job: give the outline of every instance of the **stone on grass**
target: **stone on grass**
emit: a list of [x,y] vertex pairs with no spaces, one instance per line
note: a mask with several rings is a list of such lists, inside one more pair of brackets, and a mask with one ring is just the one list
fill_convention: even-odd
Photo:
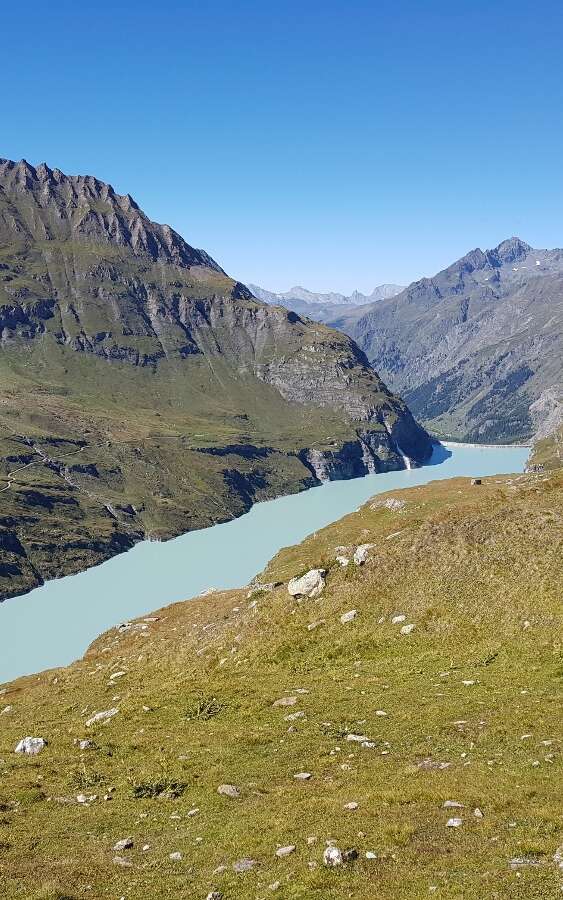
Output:
[[246,872],[250,870],[256,865],[256,861],[250,858],[242,858],[234,862],[233,867],[234,871],[238,873],[242,873]]
[[446,800],[443,804],[443,808],[447,809],[450,808],[464,808],[464,804],[454,800]]
[[104,722],[109,720],[119,712],[119,708],[114,707],[107,710],[104,710],[96,713],[87,720],[85,724],[88,728],[99,722]]
[[408,635],[412,633],[412,632],[415,628],[415,624],[410,623],[412,624],[403,625],[400,629],[400,634],[404,635]]
[[391,620],[391,624],[395,625],[405,621],[406,619],[406,615],[400,614],[393,616]]
[[371,851],[367,851],[365,854],[366,859],[370,859],[372,860],[377,858],[377,854],[375,852]]
[[348,811],[354,811],[358,809],[358,803],[354,801],[353,801],[346,803],[343,808]]
[[553,858],[554,862],[558,868],[563,870],[563,844],[556,849]]
[[371,543],[366,543],[358,546],[354,554],[354,563],[359,566],[364,564],[368,558],[369,552],[375,545]]
[[369,739],[366,735],[362,735],[353,733],[349,733],[346,737],[346,741],[349,742],[363,743],[364,742],[369,741]]
[[325,569],[311,569],[304,576],[292,578],[288,584],[288,591],[291,596],[298,597],[302,596],[315,597],[319,595],[324,588],[326,571]]
[[300,772],[295,774],[294,773],[294,778],[298,780],[306,781],[311,779],[312,778],[312,774],[307,772]]
[[95,746],[93,742],[87,739],[83,739],[85,740],[79,740],[79,749],[82,750],[94,749]]
[[134,841],[132,837],[127,837],[117,841],[113,847],[113,850],[119,852],[128,849],[132,848],[134,844]]
[[480,808],[475,808],[473,812],[474,817],[478,818],[482,818],[485,816]]
[[340,616],[340,621],[342,624],[346,624],[356,619],[358,614],[356,610],[350,610]]
[[296,845],[288,845],[283,847],[276,849],[275,854],[277,857],[282,858],[287,856],[293,853],[296,849]]
[[463,820],[461,818],[457,817],[451,817],[446,823],[446,827],[459,827],[463,824]]
[[342,555],[338,555],[337,557],[336,555],[336,562],[338,562],[341,567],[345,567],[349,565],[350,560],[349,558]]
[[169,859],[173,861],[181,861],[182,859],[182,854],[180,851],[176,851],[169,854]]
[[284,716],[284,721],[289,721],[289,722],[298,720],[299,719],[305,717],[305,713],[302,711],[298,711]]
[[212,891],[208,893],[206,900],[223,900],[223,893],[219,891]]
[[283,707],[294,706],[297,702],[297,696],[287,696],[278,699],[272,703],[273,707]]
[[227,796],[232,799],[236,799],[240,797],[240,789],[234,785],[230,784],[222,784],[217,788],[217,792],[221,795]]
[[343,859],[342,851],[336,846],[330,846],[325,849],[323,856],[323,862],[326,867],[336,867],[342,865],[344,860]]
[[42,751],[47,744],[47,742],[44,738],[27,736],[20,740],[15,748],[15,752],[19,754],[36,755]]

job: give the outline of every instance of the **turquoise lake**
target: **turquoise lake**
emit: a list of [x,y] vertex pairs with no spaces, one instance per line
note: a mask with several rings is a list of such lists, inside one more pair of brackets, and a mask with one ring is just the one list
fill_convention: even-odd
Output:
[[523,471],[529,450],[521,447],[480,447],[448,444],[445,448],[437,448],[430,464],[418,469],[368,476],[354,480],[333,482],[296,494],[257,504],[245,515],[230,522],[187,534],[165,543],[142,542],[129,551],[85,572],[51,581],[25,595],[0,603],[0,682],[48,668],[66,664],[81,656],[95,637],[112,626],[147,613],[166,604],[192,597],[209,588],[237,588],[248,583],[280,548],[299,542],[309,534],[352,511],[375,494],[456,476],[478,477]]

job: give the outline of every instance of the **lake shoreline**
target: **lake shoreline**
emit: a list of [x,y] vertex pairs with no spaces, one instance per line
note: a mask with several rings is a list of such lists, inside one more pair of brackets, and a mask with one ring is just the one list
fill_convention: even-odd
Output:
[[456,477],[486,477],[524,471],[527,454],[523,448],[446,447],[442,445],[427,464],[419,468],[369,475],[359,478],[328,482],[307,490],[254,504],[244,515],[214,526],[189,532],[163,543],[141,541],[129,550],[81,572],[49,581],[11,602],[0,604],[0,683],[28,674],[63,666],[82,656],[93,640],[119,623],[141,617],[170,604],[196,597],[209,588],[224,590],[242,588],[258,575],[282,547],[296,545],[312,533],[344,517],[376,495]]

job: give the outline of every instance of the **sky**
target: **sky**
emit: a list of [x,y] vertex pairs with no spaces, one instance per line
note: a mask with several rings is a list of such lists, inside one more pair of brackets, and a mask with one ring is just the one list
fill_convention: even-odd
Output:
[[0,157],[47,163],[70,174],[93,174],[134,197],[152,220],[169,223],[192,245],[206,249],[233,277],[279,292],[299,283],[313,290],[368,291],[381,282],[405,283],[440,270],[475,246],[490,247],[515,234],[537,247],[563,246],[563,6],[560,2],[400,0],[373,2],[209,0],[205,2],[80,2],[30,0],[22,6],[7,3],[2,12],[2,114],[0,118]]

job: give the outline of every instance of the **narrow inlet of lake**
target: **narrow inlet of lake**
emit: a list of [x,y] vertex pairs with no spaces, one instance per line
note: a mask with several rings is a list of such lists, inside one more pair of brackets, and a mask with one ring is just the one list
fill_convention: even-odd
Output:
[[257,504],[245,515],[229,522],[187,534],[165,543],[142,542],[129,551],[84,572],[51,581],[27,594],[0,603],[0,682],[48,668],[67,664],[82,655],[93,639],[113,625],[147,613],[166,604],[190,598],[209,588],[236,588],[246,585],[282,547],[300,542],[309,534],[351,512],[375,494],[458,476],[477,477],[523,471],[529,450],[522,447],[480,447],[449,444],[445,447],[437,447],[429,464],[421,468],[368,476],[346,481],[331,482],[304,492]]

